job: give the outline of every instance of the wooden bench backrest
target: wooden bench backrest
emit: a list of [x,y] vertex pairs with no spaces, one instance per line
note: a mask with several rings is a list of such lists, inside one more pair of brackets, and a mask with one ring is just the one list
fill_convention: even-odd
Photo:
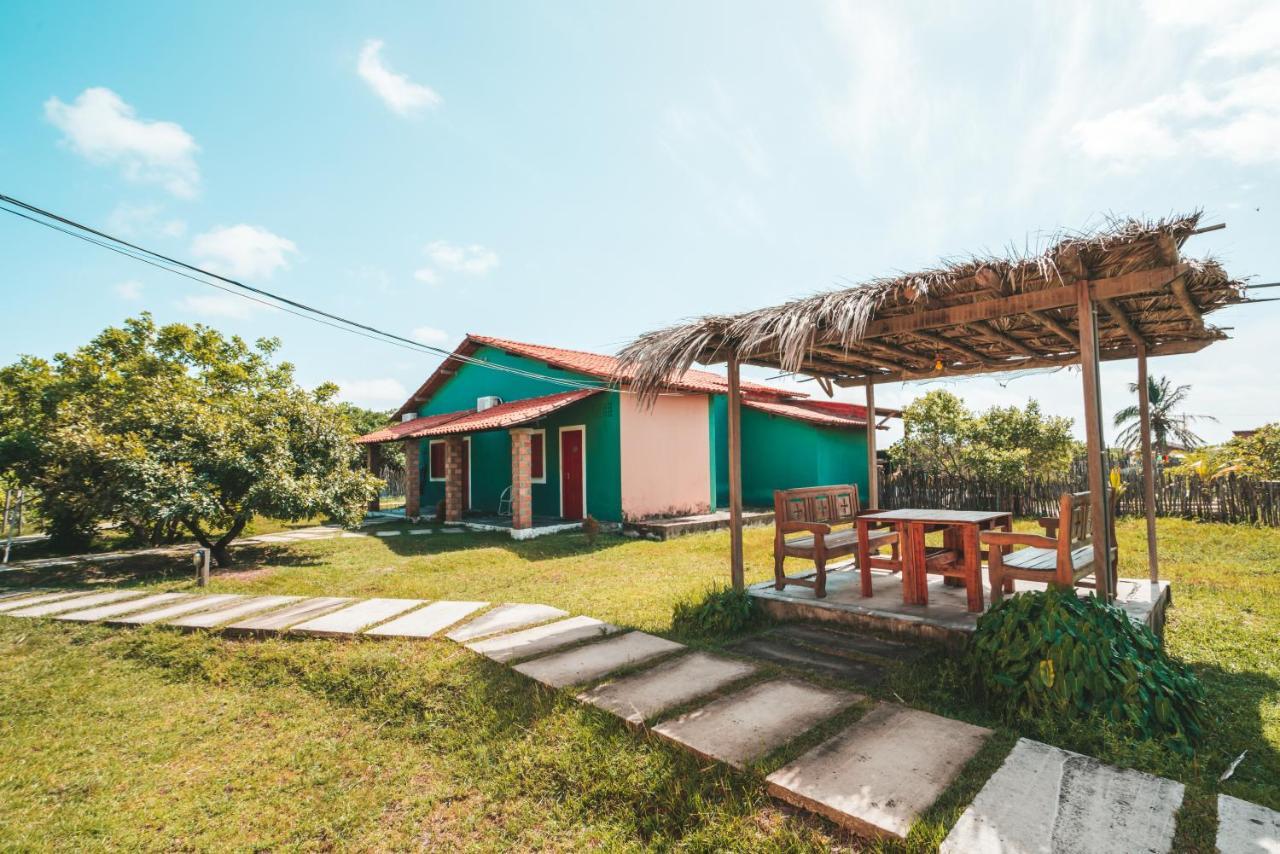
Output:
[[[1058,549],[1060,560],[1065,560],[1069,566],[1069,554],[1076,549],[1093,543],[1094,535],[1090,502],[1091,493],[1086,491],[1078,493],[1064,493],[1060,500],[1060,508],[1058,534]],[[1113,550],[1116,546],[1115,533],[1115,515],[1118,504],[1119,494],[1113,489],[1108,492],[1108,505],[1105,509],[1107,528]]]
[[860,511],[858,489],[856,485],[832,485],[774,491],[776,521],[819,523],[834,525],[852,522]]

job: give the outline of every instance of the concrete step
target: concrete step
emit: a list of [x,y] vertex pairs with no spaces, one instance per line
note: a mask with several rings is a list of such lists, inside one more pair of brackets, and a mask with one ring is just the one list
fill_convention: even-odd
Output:
[[42,602],[9,611],[8,616],[29,618],[54,616],[61,613],[109,603],[131,598],[140,598],[144,592],[140,590],[123,590],[116,589]]
[[149,595],[126,600],[59,614],[56,618],[60,620],[83,622],[92,622],[123,614],[132,613],[149,609],[168,603],[172,603],[186,598],[186,594],[172,592]]
[[488,602],[468,601],[439,601],[366,631],[363,634],[382,637],[396,637],[419,638],[431,637],[441,630],[458,622],[477,610],[486,606]]
[[314,619],[292,626],[288,633],[326,637],[349,636],[424,604],[426,600],[390,598],[374,598],[358,602],[350,606]]
[[869,656],[896,662],[914,661],[929,652],[925,646],[881,639],[874,636],[834,630],[808,624],[792,624],[766,632],[765,637],[775,637],[794,643],[806,644],[828,652]]
[[1218,830],[1215,845],[1221,854],[1280,854],[1280,813],[1259,805],[1226,795],[1220,794],[1218,798]]
[[705,758],[722,761],[740,769],[748,762],[762,757],[818,724],[862,699],[861,695],[842,690],[821,688],[799,680],[786,678],[759,683],[653,727],[653,732]]
[[179,600],[172,604],[122,616],[107,618],[105,622],[112,625],[130,625],[135,626],[152,624],[185,614],[229,607],[248,598],[238,594],[215,594],[211,595],[193,595],[184,600]]
[[82,598],[94,594],[93,590],[58,590],[42,592],[32,595],[20,597],[0,602],[0,613],[8,613],[40,604],[75,598]]
[[761,637],[748,639],[729,645],[726,650],[755,660],[771,662],[788,668],[806,670],[832,678],[846,680],[866,685],[878,684],[887,673],[883,666],[865,661],[819,651],[780,640]]
[[499,663],[534,657],[585,640],[602,637],[621,631],[618,627],[590,617],[578,616],[508,634],[489,637],[467,643],[466,647]]
[[767,777],[768,792],[777,798],[825,816],[839,824],[865,836],[905,838],[914,820],[938,798],[990,736],[991,730],[902,706],[881,703],[852,725]]
[[548,686],[557,688],[589,682],[603,677],[617,670],[635,665],[662,655],[684,649],[684,645],[641,632],[635,631],[615,638],[553,654],[517,665],[515,670]]
[[236,619],[240,617],[282,607],[300,601],[301,597],[293,596],[260,596],[250,597],[225,608],[188,614],[165,620],[164,625],[189,629],[204,629],[213,628]]
[[499,606],[464,625],[449,632],[446,637],[459,643],[501,632],[510,631],[554,619],[568,616],[567,612],[560,609],[538,604],[511,603]]
[[702,652],[694,652],[668,662],[661,663],[648,670],[605,684],[579,694],[576,699],[613,713],[633,726],[640,726],[646,720],[668,709],[683,705],[753,673],[758,669],[751,664]]
[[305,599],[289,607],[263,615],[254,615],[223,627],[223,632],[232,635],[263,634],[272,634],[286,630],[291,626],[326,614],[351,603],[352,599],[344,597],[314,597]]
[[1020,739],[997,772],[984,785],[941,846],[941,854],[981,854],[1022,851],[1076,851],[1094,854],[1120,854],[1170,851],[1175,829],[1175,816],[1183,800],[1184,785],[1134,770],[1114,767],[1089,757],[1027,739]]

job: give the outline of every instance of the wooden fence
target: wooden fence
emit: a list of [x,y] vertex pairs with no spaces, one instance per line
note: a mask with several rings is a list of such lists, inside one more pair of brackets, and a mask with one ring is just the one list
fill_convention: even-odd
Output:
[[[925,473],[919,470],[887,467],[880,478],[882,508],[908,507],[930,507],[984,510],[1010,510],[1016,515],[1029,517],[1055,515],[1061,493],[1087,490],[1088,479],[1082,463],[1075,464],[1069,474],[1059,479],[1034,479],[1018,484]],[[1280,527],[1280,481],[1268,481],[1231,474],[1211,479],[1159,470],[1155,479],[1156,515],[1219,522],[1255,524]],[[1141,471],[1137,466],[1120,468],[1124,490],[1116,510],[1120,516],[1142,516],[1145,512]]]

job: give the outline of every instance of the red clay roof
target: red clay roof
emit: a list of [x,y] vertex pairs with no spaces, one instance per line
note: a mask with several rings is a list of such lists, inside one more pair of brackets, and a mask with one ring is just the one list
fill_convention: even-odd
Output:
[[[825,426],[853,428],[866,428],[866,406],[830,401],[768,401],[744,397],[743,406],[779,416],[801,420]],[[901,416],[897,410],[888,410],[877,407],[877,414],[883,416]]]
[[596,389],[576,390],[500,404],[483,411],[466,410],[421,417],[390,425],[356,439],[358,444],[375,444],[408,439],[508,428],[534,421],[550,413],[600,392]]

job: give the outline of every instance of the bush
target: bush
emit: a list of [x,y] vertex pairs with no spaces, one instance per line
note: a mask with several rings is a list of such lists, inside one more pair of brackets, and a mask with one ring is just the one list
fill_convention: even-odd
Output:
[[672,628],[676,631],[685,635],[728,636],[740,633],[763,623],[766,619],[763,610],[755,599],[743,591],[717,586],[709,589],[700,600],[689,599],[677,603],[673,610]]
[[1103,603],[1095,597],[1079,597],[1072,591],[1051,590],[1016,594],[980,618],[969,656],[980,689],[1007,718],[1053,719],[1063,723],[1093,719],[1108,721],[1125,733],[1145,740],[1157,738],[1182,755],[1191,755],[1202,735],[1207,715],[1204,687],[1186,666],[1168,658],[1151,630],[1135,624],[1120,608]]

